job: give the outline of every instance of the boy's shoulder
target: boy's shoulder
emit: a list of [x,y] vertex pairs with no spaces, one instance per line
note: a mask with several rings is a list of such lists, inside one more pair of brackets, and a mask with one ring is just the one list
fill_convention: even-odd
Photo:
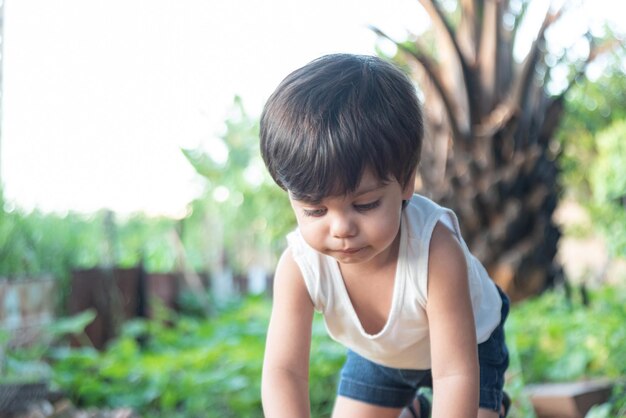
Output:
[[439,216],[448,211],[447,209],[442,207],[432,200],[415,192],[410,200],[408,204],[405,208],[405,212],[411,223],[419,221],[421,222],[425,222],[432,218]]
[[450,229],[454,231],[458,230],[457,226],[458,221],[453,211],[438,204],[427,197],[415,193],[404,210],[404,216],[410,237],[416,240],[416,238],[429,240],[432,233],[437,223],[441,221]]

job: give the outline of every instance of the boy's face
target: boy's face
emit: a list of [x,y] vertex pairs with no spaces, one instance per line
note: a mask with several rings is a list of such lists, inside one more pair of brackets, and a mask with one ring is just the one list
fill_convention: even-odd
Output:
[[316,251],[333,257],[341,264],[370,263],[387,262],[396,247],[393,245],[398,237],[402,210],[402,201],[410,199],[413,193],[413,182],[409,181],[405,191],[395,179],[387,182],[380,181],[370,170],[365,170],[357,189],[351,194],[328,197],[319,202],[310,202],[293,199],[290,194],[290,199],[303,239]]

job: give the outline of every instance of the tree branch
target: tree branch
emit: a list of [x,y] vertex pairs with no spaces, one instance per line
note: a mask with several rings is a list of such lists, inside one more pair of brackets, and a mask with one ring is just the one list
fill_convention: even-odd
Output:
[[464,54],[469,62],[474,65],[477,59],[479,48],[480,39],[478,9],[477,0],[460,0],[461,6],[461,21],[458,28],[459,38],[458,37],[459,46],[464,50]]
[[459,44],[456,39],[453,29],[446,19],[438,5],[432,0],[418,0],[422,5],[433,21],[436,24],[442,27],[446,37],[452,46],[460,63],[465,87],[465,92],[468,105],[468,113],[470,117],[470,131],[472,125],[479,122],[478,112],[477,112],[480,99],[478,92],[475,87],[477,86],[475,72],[468,64],[467,60],[461,49]]
[[512,45],[515,45],[520,26],[526,15],[530,3],[529,1],[527,2],[523,2],[521,6],[521,9],[518,14],[515,15],[515,19],[513,24],[512,35]]
[[594,39],[590,39],[590,51],[588,56],[578,69],[565,88],[559,95],[559,99],[563,97],[568,93],[575,83],[583,77],[589,65],[599,56],[612,51],[619,46],[625,47],[625,41],[617,38],[611,38],[598,45],[594,43]]
[[497,0],[486,0],[483,11],[483,20],[481,38],[478,54],[478,66],[480,70],[480,81],[482,97],[480,103],[481,116],[492,110],[496,99],[496,91],[498,83],[498,69],[500,62],[500,41],[501,7]]
[[563,12],[563,6],[553,14],[549,9],[546,15],[535,40],[533,43],[524,63],[521,75],[516,86],[515,85],[512,93],[514,100],[520,109],[525,109],[529,94],[531,92],[530,85],[534,77],[534,71],[541,55],[540,50],[540,45],[544,42],[546,30],[555,22],[559,19]]
[[475,131],[477,136],[482,137],[492,137],[497,132],[503,129],[503,127],[509,123],[513,117],[516,117],[518,110],[516,105],[510,101],[504,101],[491,111],[482,123],[476,127]]
[[460,140],[465,144],[470,136],[468,132],[461,132],[458,122],[454,114],[454,110],[448,96],[445,91],[441,78],[436,68],[436,64],[427,56],[409,48],[405,45],[396,41],[379,29],[370,25],[370,29],[379,36],[384,38],[394,43],[399,49],[413,58],[422,66],[428,76],[431,80],[445,107],[452,132],[454,138]]

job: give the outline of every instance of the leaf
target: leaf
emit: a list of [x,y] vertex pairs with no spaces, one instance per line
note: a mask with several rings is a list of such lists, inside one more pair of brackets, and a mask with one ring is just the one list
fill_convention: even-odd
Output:
[[188,149],[180,148],[183,154],[199,174],[208,179],[211,180],[218,178],[221,172],[221,166],[214,161],[208,154],[200,150],[194,149]]
[[61,337],[67,335],[76,335],[82,333],[85,329],[96,317],[96,311],[93,309],[88,309],[78,314],[70,317],[57,319],[50,325],[47,331],[54,338]]
[[611,408],[611,403],[605,403],[598,405],[594,405],[588,412],[585,416],[585,418],[610,418]]

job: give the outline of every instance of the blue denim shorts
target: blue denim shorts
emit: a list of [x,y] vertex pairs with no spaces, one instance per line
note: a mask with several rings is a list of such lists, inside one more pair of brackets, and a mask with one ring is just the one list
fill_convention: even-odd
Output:
[[[347,358],[341,372],[338,388],[338,395],[383,407],[402,408],[410,405],[416,395],[417,390],[422,387],[432,387],[432,379],[431,370],[399,369],[386,367],[372,362],[349,350]],[[486,341],[478,345],[478,353],[480,369],[480,407],[492,410],[499,411],[502,401],[504,381],[504,375],[509,363],[509,357],[506,345],[503,326],[509,311],[509,298],[498,288],[502,299],[501,322]]]

